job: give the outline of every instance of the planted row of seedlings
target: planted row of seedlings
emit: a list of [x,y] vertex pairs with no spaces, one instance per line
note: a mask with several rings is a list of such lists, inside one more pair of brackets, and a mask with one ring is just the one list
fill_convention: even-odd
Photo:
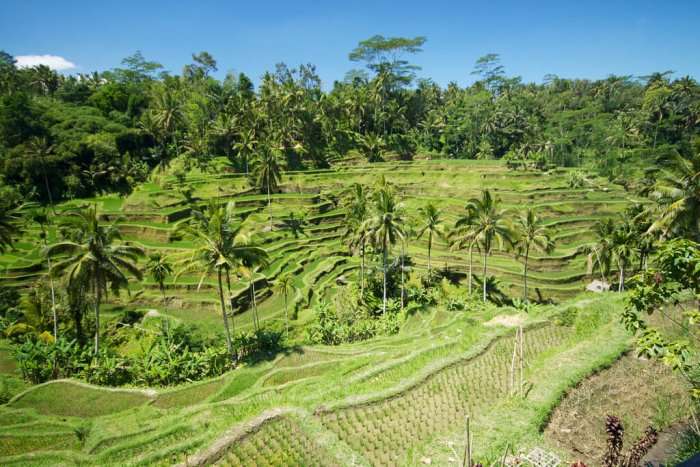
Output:
[[[483,354],[475,358],[446,368],[433,375],[424,382],[395,397],[367,405],[353,407],[320,414],[322,424],[334,432],[351,447],[361,453],[374,465],[394,465],[401,462],[412,448],[442,433],[450,432],[461,426],[466,416],[472,414],[474,409],[485,410],[499,399],[508,395],[513,345],[515,340],[511,337],[498,340]],[[569,329],[557,326],[546,326],[527,332],[523,344],[523,357],[525,362],[546,350],[561,344],[569,333]]]
[[296,422],[288,417],[281,417],[265,423],[256,431],[246,436],[233,444],[215,465],[241,467],[256,466],[327,466],[332,465],[329,454],[315,443],[306,433],[301,430]]

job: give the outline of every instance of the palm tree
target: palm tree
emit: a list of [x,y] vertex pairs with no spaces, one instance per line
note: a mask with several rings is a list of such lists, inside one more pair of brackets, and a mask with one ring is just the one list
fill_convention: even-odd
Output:
[[[50,222],[48,208],[37,206],[31,209],[28,214],[32,221],[38,224],[41,231],[40,236],[45,250],[48,245],[48,237],[47,226]],[[48,274],[49,283],[52,308],[53,324],[53,334],[54,340],[56,340],[58,331],[56,307],[55,293],[55,289],[52,275]],[[47,265],[50,273],[52,266],[50,257],[47,257]]]
[[288,294],[294,290],[294,286],[293,282],[292,277],[289,273],[285,273],[279,277],[275,283],[275,290],[283,295],[284,299],[285,322],[286,334],[288,338],[289,327],[288,322]]
[[404,220],[402,216],[402,206],[397,202],[392,189],[387,186],[375,192],[373,198],[373,212],[366,222],[368,231],[373,244],[382,251],[383,290],[383,312],[386,312],[387,296],[387,258],[389,248],[404,237],[402,226]]
[[166,302],[165,291],[165,280],[173,274],[173,269],[172,264],[168,261],[167,257],[158,252],[150,255],[146,268],[146,269],[151,277],[158,285],[162,296],[164,306]]
[[510,226],[505,218],[506,211],[500,208],[500,198],[493,198],[489,190],[483,190],[480,198],[474,198],[469,201],[467,205],[469,210],[474,211],[474,220],[475,240],[480,246],[481,251],[483,255],[483,301],[486,302],[487,298],[487,280],[486,276],[487,270],[487,258],[491,253],[495,242],[501,250],[505,242],[512,243],[513,234]]
[[685,235],[696,241],[700,241],[700,148],[696,148],[696,155],[684,158],[675,152],[667,162],[671,170],[665,170],[658,183],[654,194],[658,203],[660,212],[656,220],[649,229],[649,234],[659,231],[666,237],[674,235]]
[[66,213],[69,225],[77,226],[76,240],[59,242],[48,247],[45,254],[49,257],[59,257],[58,262],[54,264],[51,274],[64,274],[67,278],[69,288],[77,288],[82,286],[92,291],[94,296],[95,326],[95,355],[99,355],[100,333],[100,305],[108,286],[115,292],[122,288],[128,288],[128,274],[142,280],[142,274],[135,263],[144,253],[140,247],[116,242],[122,238],[115,223],[105,226],[99,224],[96,206],[79,209]]
[[616,261],[619,272],[619,277],[618,292],[624,291],[625,271],[626,267],[630,264],[635,253],[635,246],[637,242],[637,234],[633,226],[627,222],[623,222],[613,231],[612,240],[612,249],[611,247],[612,258]]
[[588,253],[588,259],[589,267],[592,271],[592,265],[597,264],[600,270],[601,275],[601,279],[605,284],[609,283],[608,278],[608,274],[610,269],[610,265],[612,248],[612,238],[615,227],[613,219],[609,218],[596,222],[593,229],[596,236],[596,241],[588,245],[584,246],[582,250]]
[[150,121],[145,123],[151,125],[160,137],[163,148],[169,139],[174,146],[177,155],[178,151],[176,135],[178,127],[185,119],[182,102],[174,89],[172,89],[167,85],[163,85],[155,94],[151,111],[149,115]]
[[48,200],[51,207],[53,210],[53,199],[46,168],[46,161],[48,157],[50,157],[53,152],[54,147],[48,141],[45,137],[33,137],[30,141],[27,147],[30,156],[38,158],[42,169],[42,177],[44,182]]
[[251,156],[255,153],[258,142],[255,138],[255,133],[254,129],[250,129],[239,134],[240,140],[233,145],[233,149],[237,151],[239,155],[244,161],[245,173],[247,177],[249,172],[248,167],[248,163]]
[[307,225],[307,221],[304,215],[297,215],[293,212],[286,217],[282,219],[282,228],[291,232],[295,239],[298,239],[300,234],[305,235],[304,229]]
[[257,159],[254,174],[256,184],[259,189],[266,189],[269,215],[270,230],[272,230],[271,191],[277,189],[281,178],[281,156],[279,150],[267,147],[265,147]]
[[516,220],[516,228],[519,234],[517,239],[518,255],[524,257],[524,269],[523,273],[524,287],[524,300],[528,302],[528,284],[527,280],[529,255],[532,250],[548,254],[552,252],[554,248],[554,243],[550,236],[548,228],[543,224],[541,219],[537,216],[532,208],[528,208],[524,214]]
[[437,235],[442,236],[443,232],[442,227],[441,211],[436,208],[431,202],[426,207],[419,208],[419,212],[421,225],[417,234],[417,238],[420,239],[426,231],[428,235],[428,274],[430,277],[432,272],[431,265],[431,248],[432,250],[433,237]]
[[455,227],[451,233],[452,242],[453,248],[462,249],[466,246],[468,249],[469,264],[468,269],[468,292],[471,297],[472,292],[473,274],[473,250],[475,246],[478,246],[477,241],[477,232],[475,224],[475,214],[468,204],[465,209],[465,214],[459,217],[455,223]]
[[403,237],[401,240],[401,259],[400,263],[401,273],[401,310],[403,311],[405,303],[405,273],[406,269],[405,265],[406,253],[406,249],[409,239],[414,238],[415,236],[415,227],[412,222],[408,221],[403,226]]
[[361,256],[360,281],[361,283],[361,296],[363,295],[364,289],[364,282],[365,261],[366,245],[368,234],[366,222],[369,215],[369,205],[367,189],[361,184],[356,183],[351,186],[349,199],[346,203],[345,231],[344,237],[350,239],[350,249],[358,248]]
[[230,290],[230,281],[229,276],[232,271],[240,271],[246,268],[251,264],[267,264],[267,253],[261,248],[255,245],[250,241],[249,237],[242,233],[243,223],[236,220],[233,214],[234,203],[228,203],[225,208],[219,207],[211,203],[206,214],[198,211],[194,211],[195,221],[183,227],[186,234],[200,243],[198,247],[194,249],[192,256],[184,261],[176,276],[194,270],[202,270],[199,286],[210,273],[217,273],[217,287],[226,336],[228,352],[232,359],[235,359],[224,297],[223,282],[223,276],[225,272]]

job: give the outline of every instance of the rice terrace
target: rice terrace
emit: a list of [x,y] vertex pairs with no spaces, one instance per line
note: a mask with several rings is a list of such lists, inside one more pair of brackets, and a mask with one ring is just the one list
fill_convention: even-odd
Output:
[[4,52],[0,55],[0,465],[455,466],[688,466],[700,459],[700,85],[693,77],[669,72],[590,79],[549,77],[532,82],[508,73],[497,53],[477,58],[468,84],[438,84],[413,62],[431,51],[427,37],[374,37],[359,41],[347,58],[356,69],[334,82],[322,81],[314,65],[278,66],[258,78],[219,70],[220,65],[209,52],[199,52],[177,73],[137,52],[112,67],[92,74],[68,71]]

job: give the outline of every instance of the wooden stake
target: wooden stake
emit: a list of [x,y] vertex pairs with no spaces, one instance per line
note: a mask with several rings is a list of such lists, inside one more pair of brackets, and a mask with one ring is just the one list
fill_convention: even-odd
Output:
[[505,467],[506,464],[505,463],[509,449],[510,448],[509,444],[506,444],[506,448],[502,458],[501,465],[504,467]]
[[520,329],[520,340],[519,345],[520,349],[520,388],[519,390],[521,398],[523,396],[524,374],[524,356],[523,343],[524,339],[523,330],[522,326],[518,329]]
[[466,421],[466,439],[464,452],[463,463],[462,462],[463,467],[471,467],[471,445],[470,422],[470,418],[467,414]]
[[516,338],[514,341],[514,347],[511,365],[510,374],[510,384],[509,391],[510,395],[513,395],[515,388],[515,369],[516,357],[518,346],[517,347],[518,336],[518,332],[516,329]]

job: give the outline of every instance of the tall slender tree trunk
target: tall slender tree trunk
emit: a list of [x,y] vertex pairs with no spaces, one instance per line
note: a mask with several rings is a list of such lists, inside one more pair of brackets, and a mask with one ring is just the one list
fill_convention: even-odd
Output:
[[232,361],[234,358],[234,356],[232,344],[225,303],[223,291],[222,277],[222,273],[220,267],[218,270],[217,268],[218,288],[219,296],[220,300],[220,304],[226,335],[227,350]]
[[229,305],[231,309],[231,316],[232,332],[235,336],[235,315],[234,308],[233,299],[231,295],[231,290],[230,271],[227,269],[226,275],[227,287],[229,295]]
[[620,272],[619,279],[618,292],[620,292],[624,291],[624,268],[625,266],[624,261],[620,261],[619,264]]
[[94,307],[96,324],[95,322],[95,339],[94,337],[95,347],[94,352],[97,357],[99,353],[100,335],[100,312],[101,290],[99,276],[99,274],[95,281],[95,302]]
[[529,244],[526,248],[524,264],[524,301],[527,302],[529,301],[528,290],[527,276],[528,272],[529,247]]
[[288,316],[288,306],[287,293],[285,290],[284,297],[284,303],[285,317],[286,337],[288,338],[289,333]]
[[[51,302],[53,322],[53,332],[54,340],[57,340],[58,335],[57,334],[58,331],[57,326],[57,316],[55,298],[55,289],[52,274],[51,267],[51,258],[47,255],[48,274],[50,289]],[[47,233],[45,235],[44,244],[47,248],[47,241],[46,237]]]
[[383,313],[386,313],[387,297],[387,269],[386,267],[387,259],[386,236],[385,234],[383,241]]
[[432,232],[429,232],[428,241],[428,274],[430,278],[431,276],[431,271],[432,273],[431,264],[431,256],[432,236]]
[[365,240],[363,239],[361,243],[361,272],[360,276],[361,286],[361,297],[365,296],[364,295],[364,285],[365,279],[364,281],[365,259]]
[[472,272],[473,256],[473,243],[471,243],[469,247],[469,269],[468,273],[469,277],[468,278],[468,288],[469,296],[473,295],[472,294],[472,286],[473,276]]
[[259,317],[258,314],[256,297],[254,276],[253,279],[251,283],[252,297],[254,316],[254,320],[256,331],[260,329]]
[[486,277],[487,271],[487,259],[488,253],[485,248],[484,254],[483,267],[483,298],[483,302],[485,303],[487,299],[487,287],[486,283],[487,283]]
[[404,268],[405,248],[405,244],[406,243],[402,242],[401,261],[401,309],[403,312],[404,306]]
[[272,230],[272,216],[271,205],[270,184],[270,178],[268,173],[267,180],[267,196],[268,206],[269,222],[269,226],[271,232]]

